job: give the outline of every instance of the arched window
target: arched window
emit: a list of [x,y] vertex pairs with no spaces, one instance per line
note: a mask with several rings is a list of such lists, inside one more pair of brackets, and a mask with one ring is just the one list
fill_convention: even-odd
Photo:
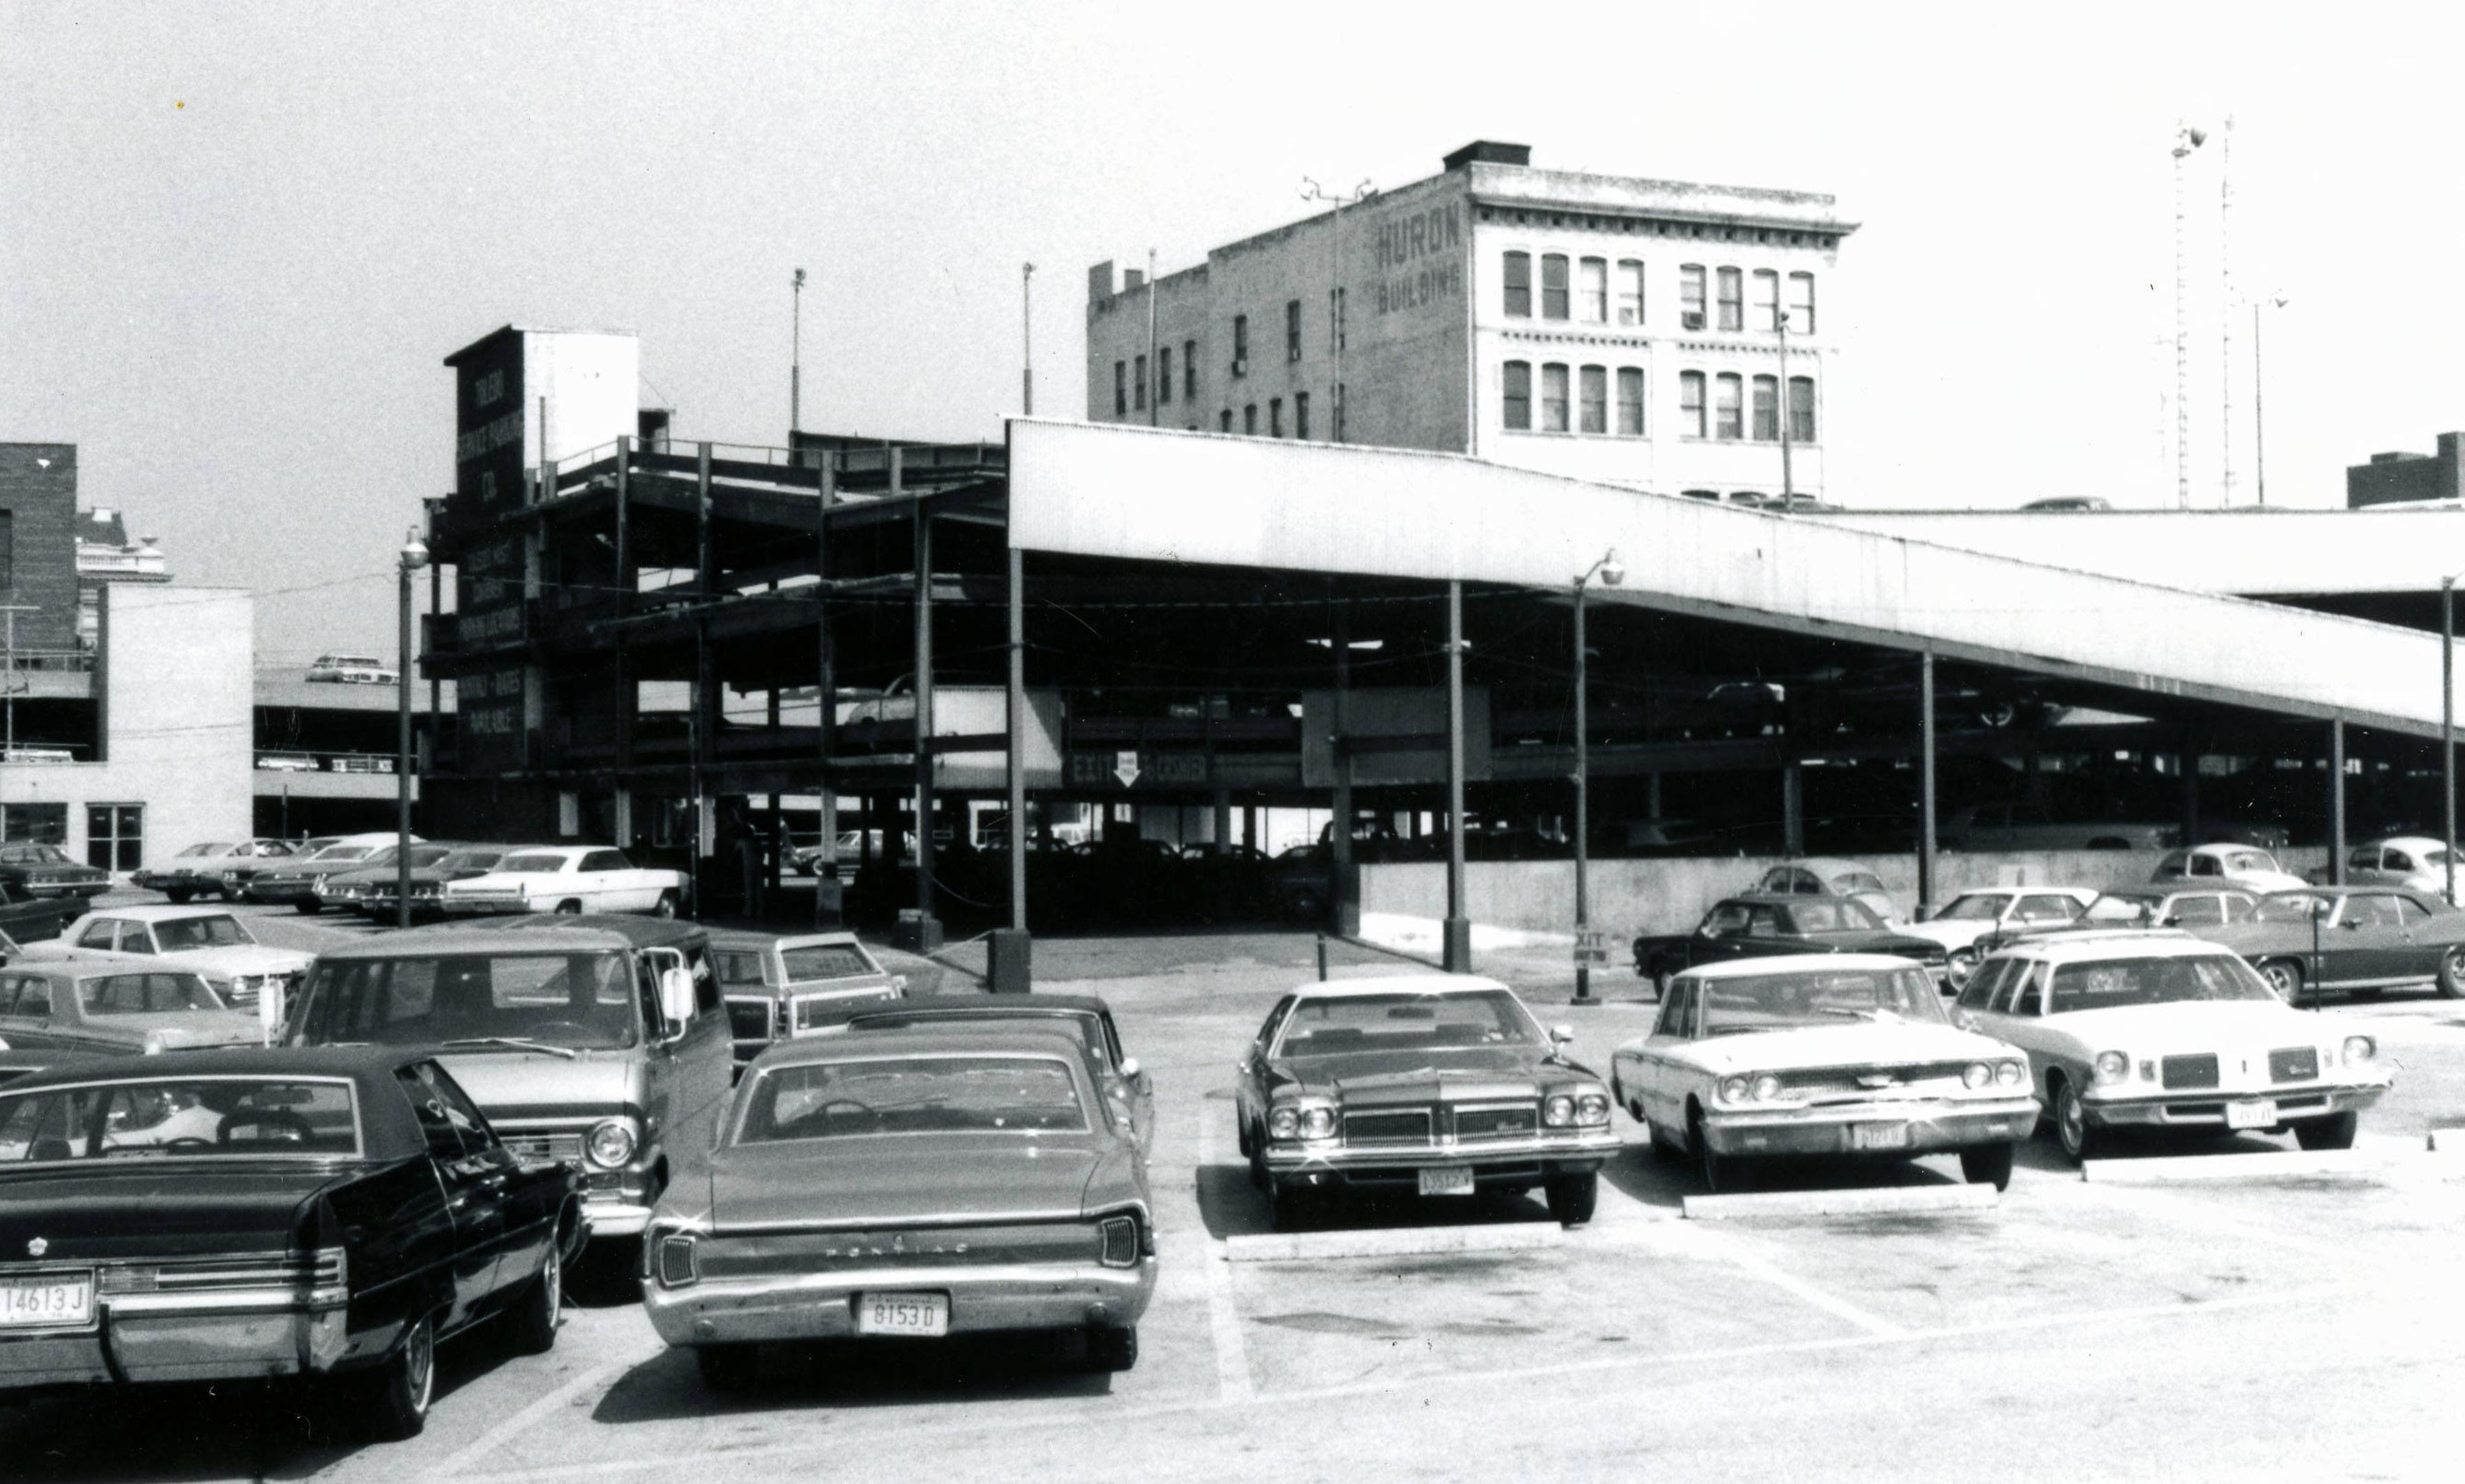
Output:
[[1528,431],[1532,428],[1531,408],[1531,365],[1527,361],[1504,362],[1502,394],[1503,425],[1507,430]]

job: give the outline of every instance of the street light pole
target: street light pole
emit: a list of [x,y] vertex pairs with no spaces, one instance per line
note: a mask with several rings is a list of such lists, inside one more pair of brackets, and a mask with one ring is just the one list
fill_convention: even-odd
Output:
[[2443,786],[2443,846],[2446,898],[2454,905],[2456,899],[2457,781],[2455,760],[2454,594],[2457,574],[2444,574],[2441,584],[2442,698],[2441,764]]
[[1303,199],[1329,202],[1333,207],[1330,223],[1329,342],[1332,364],[1328,425],[1329,442],[1344,442],[1344,361],[1346,299],[1342,275],[1341,233],[1342,212],[1347,205],[1356,205],[1373,192],[1372,183],[1365,177],[1346,197],[1326,192],[1312,178],[1304,178],[1300,193]]
[[1788,372],[1789,315],[1784,304],[1776,308],[1779,350],[1779,370],[1776,392],[1783,484],[1783,512],[1788,513],[1793,505],[1792,448],[1789,424],[1791,411]]
[[430,552],[413,526],[399,552],[398,662],[397,685],[398,737],[397,760],[396,927],[407,928],[411,925],[411,831],[412,746],[411,698],[412,650],[411,635],[412,574],[429,564]]
[[1035,267],[1031,261],[1022,264],[1022,416],[1033,416],[1032,292],[1032,277]]
[[2262,308],[2271,305],[2280,309],[2288,303],[2287,298],[2281,296],[2253,302],[2254,324],[2253,348],[2254,377],[2254,417],[2256,504],[2265,507],[2264,373],[2262,359]]
[[1625,574],[1612,547],[1573,581],[1574,691],[1573,696],[1574,755],[1574,916],[1576,945],[1575,990],[1572,1005],[1597,1005],[1590,992],[1588,873],[1588,647],[1586,628],[1586,602],[1588,583],[1596,573],[1608,587],[1621,586]]
[[800,267],[794,270],[791,284],[791,397],[790,423],[791,436],[801,430],[801,293],[807,278],[806,271]]

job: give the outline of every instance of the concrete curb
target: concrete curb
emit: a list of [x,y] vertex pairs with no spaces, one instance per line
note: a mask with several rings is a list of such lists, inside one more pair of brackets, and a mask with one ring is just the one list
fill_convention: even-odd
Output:
[[2000,1195],[1990,1185],[1940,1185],[1684,1196],[1682,1209],[1687,1220],[1730,1220],[1761,1217],[1891,1213],[1995,1208]]
[[2083,1181],[2112,1185],[2155,1185],[2328,1176],[2369,1177],[2418,1171],[2429,1174],[2454,1163],[2465,1146],[2465,1131],[2450,1131],[2456,1135],[2442,1152],[2434,1135],[2426,1148],[2360,1148],[2347,1150],[2173,1156],[2121,1160],[2089,1160],[2080,1166]]
[[1234,1263],[1299,1262],[1535,1250],[1558,1246],[1566,1240],[1566,1230],[1555,1222],[1519,1222],[1510,1224],[1394,1229],[1231,1236],[1224,1239],[1225,1260]]

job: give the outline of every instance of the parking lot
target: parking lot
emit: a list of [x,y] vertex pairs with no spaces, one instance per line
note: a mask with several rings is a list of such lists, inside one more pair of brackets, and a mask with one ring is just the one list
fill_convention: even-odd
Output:
[[[2082,1177],[2040,1139],[1999,1201],[1936,1160],[1895,1170],[1789,1169],[1736,1201],[1685,1206],[1701,1189],[1687,1167],[1653,1161],[1632,1122],[1588,1227],[1561,1231],[1533,1201],[1348,1208],[1312,1231],[1277,1235],[1233,1147],[1231,1066],[1277,991],[1316,972],[1309,936],[1038,941],[1038,987],[1104,994],[1156,1084],[1160,1128],[1153,1158],[1163,1274],[1134,1372],[1090,1378],[1041,1346],[946,1342],[769,1355],[754,1390],[716,1399],[603,1271],[547,1357],[508,1359],[482,1335],[449,1345],[426,1434],[403,1445],[365,1449],[319,1437],[291,1391],[247,1388],[47,1399],[0,1410],[0,1454],[11,1478],[622,1480],[857,1476],[1218,1478],[1232,1469],[1291,1478],[1665,1477],[2406,1477],[2446,1473],[2448,1406],[2460,1380],[2458,1234],[2465,1229],[2465,1150],[2427,1147],[2465,1092],[2465,1008],[2409,993],[2357,1009],[2403,1070],[2351,1155],[2291,1157],[2279,1139],[2135,1145]],[[1541,956],[1483,963],[1578,1033],[1574,1054],[1596,1067],[1648,1022],[1639,1003],[1561,1009],[1571,976]],[[1347,978],[1414,965],[1338,943],[1330,972]],[[276,914],[266,936],[301,943],[341,929]],[[1628,973],[1595,979],[1611,997],[1637,992]],[[2208,1179],[2240,1163],[2262,1178]]]

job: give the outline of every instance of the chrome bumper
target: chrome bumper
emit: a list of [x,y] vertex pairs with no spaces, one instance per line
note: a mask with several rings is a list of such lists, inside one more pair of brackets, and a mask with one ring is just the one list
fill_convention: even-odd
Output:
[[2349,1112],[2359,1112],[2375,1105],[2391,1084],[2383,1082],[2274,1089],[2223,1091],[2210,1089],[2123,1098],[2081,1097],[2084,1119],[2094,1126],[2227,1127],[2226,1105],[2238,1102],[2268,1101],[2276,1104],[2278,1127]]
[[[2042,1108],[2033,1096],[1970,1100],[1933,1098],[1861,1102],[1786,1110],[1705,1113],[1702,1123],[1704,1138],[1717,1155],[1739,1156],[1874,1154],[1882,1155],[1920,1154],[2025,1140],[2033,1132]],[[1904,1125],[1907,1143],[1877,1146],[1855,1145],[1853,1126]]]
[[948,1295],[950,1334],[1072,1328],[1092,1324],[1121,1328],[1136,1322],[1152,1297],[1158,1261],[1150,1255],[1131,1269],[1087,1264],[1033,1264],[951,1268],[917,1267],[704,1280],[671,1290],[653,1277],[643,1280],[644,1303],[655,1330],[671,1345],[833,1339],[855,1336],[855,1298],[863,1292],[935,1292]]
[[1612,1128],[1556,1136],[1420,1144],[1380,1145],[1346,1145],[1331,1139],[1320,1144],[1270,1144],[1263,1158],[1270,1172],[1297,1175],[1313,1171],[1397,1170],[1410,1171],[1426,1167],[1474,1167],[1477,1176],[1485,1167],[1526,1169],[1539,1163],[1577,1170],[1593,1168],[1621,1150],[1624,1142]]
[[0,1333],[0,1389],[116,1382],[139,1383],[212,1381],[316,1373],[330,1370],[348,1349],[344,1299],[320,1294],[303,1301],[297,1289],[233,1290],[207,1295],[119,1295],[100,1297],[97,1321],[77,1331]]
[[434,904],[434,908],[449,916],[512,915],[532,913],[536,911],[525,897],[498,897],[477,898],[449,897]]

